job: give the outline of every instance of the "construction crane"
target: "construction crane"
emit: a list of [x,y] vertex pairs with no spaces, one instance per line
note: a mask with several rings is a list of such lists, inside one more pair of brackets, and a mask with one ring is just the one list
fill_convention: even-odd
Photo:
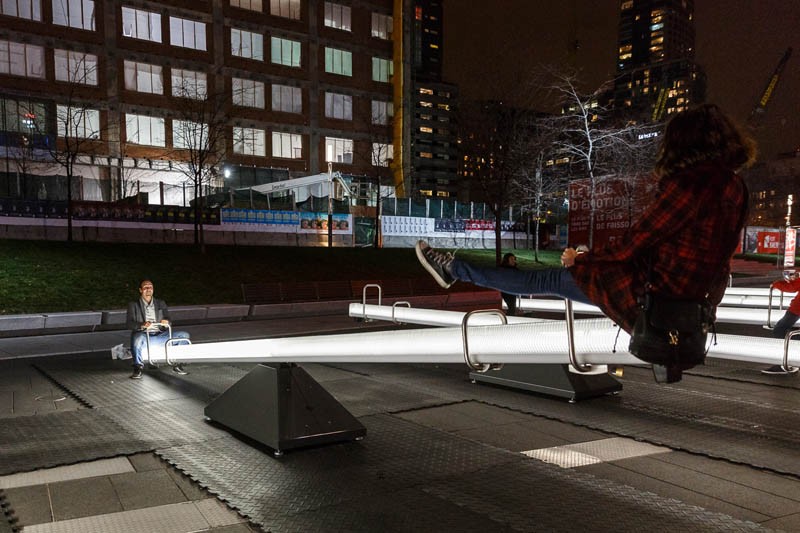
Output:
[[770,78],[756,105],[752,111],[748,119],[748,123],[752,126],[756,126],[763,115],[767,105],[771,98],[782,73],[793,51],[792,47],[788,47],[778,64]]

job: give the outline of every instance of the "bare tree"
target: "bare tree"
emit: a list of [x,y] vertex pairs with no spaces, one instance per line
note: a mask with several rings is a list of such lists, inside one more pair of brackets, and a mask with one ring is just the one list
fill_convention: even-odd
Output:
[[204,191],[218,179],[221,165],[226,155],[226,144],[228,136],[228,112],[230,108],[230,98],[224,93],[209,94],[204,86],[198,87],[195,83],[176,88],[178,95],[178,102],[174,110],[172,124],[174,154],[171,158],[180,162],[175,167],[186,176],[194,190],[194,242],[204,251],[203,218]]
[[595,220],[597,209],[595,200],[598,183],[610,176],[616,177],[618,169],[618,154],[633,154],[639,147],[636,142],[641,126],[631,122],[621,122],[615,118],[608,106],[604,104],[610,83],[604,84],[592,91],[584,92],[579,89],[577,77],[573,75],[556,74],[556,83],[552,87],[560,101],[562,112],[555,124],[561,134],[555,142],[556,152],[564,154],[570,158],[573,169],[587,177],[590,185],[589,196],[589,246],[593,246]]
[[516,176],[513,184],[516,198],[527,203],[528,220],[533,220],[534,260],[538,262],[540,225],[546,202],[557,196],[562,195],[566,188],[567,175],[560,166],[553,163],[559,156],[554,151],[554,144],[559,132],[555,127],[553,116],[548,115],[531,116],[531,123],[524,134],[512,140],[511,152],[516,170]]

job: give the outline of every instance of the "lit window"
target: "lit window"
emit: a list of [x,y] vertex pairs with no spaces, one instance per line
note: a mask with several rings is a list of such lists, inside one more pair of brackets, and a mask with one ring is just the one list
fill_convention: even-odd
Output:
[[430,152],[420,152],[419,155],[422,158],[426,158],[431,159],[433,158],[433,154]]
[[435,92],[431,89],[424,88],[420,88],[419,91],[420,94],[433,95],[434,93]]
[[325,49],[325,72],[348,76],[352,76],[352,53],[348,51],[327,47]]
[[372,166],[388,167],[390,162],[393,158],[393,144],[376,143],[372,143]]
[[372,12],[371,29],[371,36],[381,39],[391,39],[392,36],[393,20],[392,16]]
[[0,14],[8,16],[16,17],[30,20],[41,21],[41,7],[40,0],[6,0],[1,2],[0,3]]
[[206,41],[206,27],[205,23],[192,20],[175,17],[170,17],[170,45],[205,51],[207,50]]
[[183,149],[196,150],[207,150],[209,147],[209,132],[208,125],[201,123],[185,120],[172,120],[173,136],[173,147]]
[[272,84],[272,110],[291,113],[302,113],[302,92],[300,88],[284,85]]
[[234,153],[238,154],[256,156],[266,156],[265,144],[266,136],[264,130],[252,128],[233,127],[233,149]]
[[277,158],[298,159],[302,159],[302,138],[300,134],[295,134],[276,132],[272,132],[272,156]]
[[178,97],[202,100],[207,99],[207,77],[206,73],[202,72],[173,68],[171,71],[171,95]]
[[46,110],[44,104],[28,102],[21,102],[16,100],[0,98],[0,131],[10,131],[24,133],[29,133],[32,131],[44,132],[46,128]]
[[301,67],[301,42],[275,37],[271,37],[271,63],[292,67]]
[[425,126],[421,126],[418,130],[422,133],[433,133],[433,129],[429,127]]
[[340,138],[325,137],[326,162],[352,164],[353,160],[353,140]]
[[372,80],[380,82],[389,82],[393,72],[393,62],[388,59],[373,57],[372,60]]
[[325,117],[332,118],[343,120],[352,120],[352,96],[328,92],[325,92]]
[[165,122],[163,118],[152,117],[143,115],[131,114],[126,114],[126,139],[128,143],[152,146],[165,147]]
[[324,7],[324,26],[334,28],[346,31],[351,31],[351,8],[337,3],[329,2],[325,2]]
[[300,0],[270,0],[270,14],[273,15],[298,20],[301,18],[301,4]]
[[98,59],[96,55],[58,49],[54,50],[55,76],[56,80],[89,85],[97,85],[97,65]]
[[231,6],[249,10],[261,12],[262,10],[262,0],[231,0],[230,3]]
[[393,103],[388,101],[372,100],[371,105],[371,123],[378,125],[388,125],[393,114]]
[[100,139],[100,114],[98,110],[88,109],[80,107],[57,105],[56,110],[57,130],[57,134],[62,137],[68,137],[90,139]]
[[162,43],[161,24],[161,15],[157,13],[126,7],[122,7],[122,28],[123,36],[128,37]]
[[235,28],[231,28],[231,55],[251,59],[259,61],[263,61],[263,35]]
[[265,105],[265,87],[264,83],[253,80],[247,80],[233,77],[232,80],[232,104],[240,106],[264,109]]
[[33,45],[0,40],[0,74],[7,74],[35,78],[44,78],[44,51],[43,47]]
[[[53,0],[52,4],[53,12],[53,24],[91,31],[95,31],[94,0]],[[3,5],[8,4],[4,0]]]
[[125,89],[133,91],[155,94],[163,94],[163,87],[162,66],[130,61],[124,61],[124,81]]

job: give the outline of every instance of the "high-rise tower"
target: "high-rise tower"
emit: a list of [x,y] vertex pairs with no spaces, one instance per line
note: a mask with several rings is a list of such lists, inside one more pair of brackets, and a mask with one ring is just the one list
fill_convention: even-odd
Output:
[[658,121],[704,99],[703,77],[694,61],[695,30],[694,25],[694,0],[621,0],[617,73],[614,90],[614,105],[616,109],[644,121]]

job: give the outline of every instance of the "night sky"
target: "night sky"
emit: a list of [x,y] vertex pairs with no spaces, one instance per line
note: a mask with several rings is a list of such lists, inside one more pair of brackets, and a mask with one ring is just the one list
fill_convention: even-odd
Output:
[[[519,79],[540,65],[571,65],[580,70],[588,86],[595,87],[615,74],[619,0],[444,0],[444,80],[459,85],[462,98],[496,98],[514,101]],[[792,46],[794,51],[769,104],[757,137],[761,154],[768,157],[800,149],[800,0],[695,0],[696,60],[706,70],[708,81],[708,101],[717,103],[737,120],[744,122],[757,102],[768,80],[787,47]],[[577,50],[571,45],[577,41],[580,45]]]

